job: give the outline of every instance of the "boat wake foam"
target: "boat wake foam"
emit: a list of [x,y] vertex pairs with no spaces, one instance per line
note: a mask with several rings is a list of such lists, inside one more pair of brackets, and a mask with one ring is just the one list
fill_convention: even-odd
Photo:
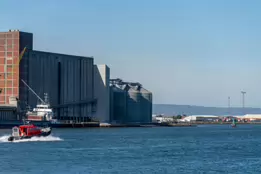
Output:
[[29,139],[27,139],[17,140],[12,142],[8,141],[8,137],[9,139],[10,135],[3,135],[5,136],[1,136],[0,139],[0,143],[4,143],[8,142],[12,143],[23,142],[29,142],[44,141],[63,141],[63,139],[61,139],[61,138],[50,135],[46,137],[33,137]]

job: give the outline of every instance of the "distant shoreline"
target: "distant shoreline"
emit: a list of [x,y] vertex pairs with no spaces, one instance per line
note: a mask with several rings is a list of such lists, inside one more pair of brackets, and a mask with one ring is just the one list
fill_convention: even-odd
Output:
[[[192,123],[155,123],[153,124],[157,127],[196,127],[198,125],[229,125],[232,123],[230,122],[221,122],[223,123],[219,122],[196,122]],[[241,125],[245,125],[256,124],[261,125],[261,122],[239,122],[235,124]]]
[[215,115],[219,116],[224,115],[236,116],[248,114],[261,114],[261,108],[247,107],[244,108],[244,109],[241,107],[230,107],[229,109],[226,107],[221,107],[201,106],[189,105],[167,104],[153,104],[153,114],[158,115],[162,114],[171,116],[174,115],[184,115],[182,114],[189,115]]
[[[226,124],[231,124],[231,122],[221,122],[223,123],[217,122],[198,122],[194,123],[189,123],[192,124],[200,124],[198,125],[203,124],[221,124],[219,125]],[[261,124],[261,122],[236,122],[236,124]]]

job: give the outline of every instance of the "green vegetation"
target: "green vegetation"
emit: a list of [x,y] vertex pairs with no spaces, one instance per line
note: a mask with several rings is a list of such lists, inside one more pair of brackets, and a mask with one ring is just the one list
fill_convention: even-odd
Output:
[[182,119],[182,117],[186,116],[184,113],[183,115],[179,115],[173,116],[174,121],[175,120],[180,119]]

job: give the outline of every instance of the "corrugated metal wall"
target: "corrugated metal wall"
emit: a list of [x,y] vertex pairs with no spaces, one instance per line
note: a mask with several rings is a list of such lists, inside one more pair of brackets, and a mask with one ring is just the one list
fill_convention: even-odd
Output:
[[16,107],[0,107],[0,121],[7,120],[17,120]]
[[[76,56],[66,55],[51,53],[36,51],[28,51],[24,56],[24,57],[19,65],[27,69],[27,75],[21,76],[34,91],[42,98],[44,93],[48,93],[51,106],[58,106],[56,110],[56,116],[60,119],[68,120],[83,121],[83,119],[77,119],[80,117],[87,117],[91,116],[92,112],[92,105],[83,101],[93,100],[93,58],[82,57]],[[27,102],[31,107],[35,107],[38,100],[36,96],[23,85],[20,85],[21,89],[20,98],[23,101]],[[60,105],[66,105],[64,106],[59,106]]]
[[119,123],[123,123],[127,122],[126,118],[127,112],[127,95],[126,91],[115,85],[111,85],[113,86],[110,86],[110,121],[114,122],[114,121]]

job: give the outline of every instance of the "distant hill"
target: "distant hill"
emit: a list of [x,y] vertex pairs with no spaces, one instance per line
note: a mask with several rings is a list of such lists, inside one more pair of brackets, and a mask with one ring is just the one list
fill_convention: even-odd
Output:
[[229,108],[215,107],[211,107],[197,106],[183,105],[163,104],[154,104],[153,107],[153,114],[157,114],[174,115],[182,114],[191,115],[235,115],[254,114],[261,114],[261,108],[245,108],[243,113],[243,109],[241,108],[230,108],[229,112],[228,109]]

